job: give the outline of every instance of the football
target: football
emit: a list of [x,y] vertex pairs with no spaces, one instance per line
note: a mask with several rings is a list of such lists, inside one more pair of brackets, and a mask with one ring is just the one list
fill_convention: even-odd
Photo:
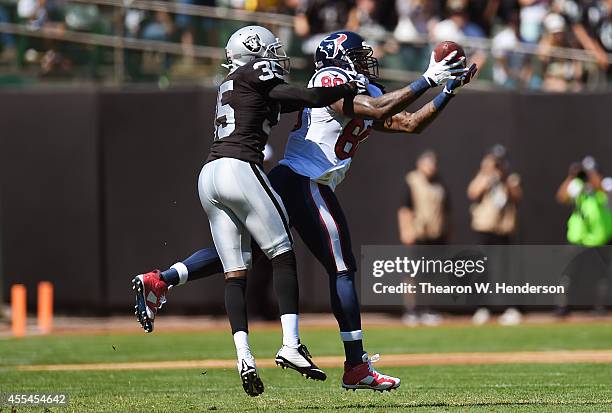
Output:
[[[457,54],[454,60],[456,60],[466,56],[463,48],[458,44],[454,42],[450,41],[443,41],[436,45],[434,52],[434,58],[437,63],[454,51],[457,50]],[[465,66],[465,60],[464,63]]]

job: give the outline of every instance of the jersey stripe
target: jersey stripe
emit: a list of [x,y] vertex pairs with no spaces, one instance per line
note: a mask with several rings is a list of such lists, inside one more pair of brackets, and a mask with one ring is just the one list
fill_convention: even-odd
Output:
[[251,168],[260,183],[271,200],[280,216],[289,239],[292,245],[293,241],[290,229],[284,209],[279,203],[275,196],[263,177],[260,170],[254,163],[250,163]]
[[317,182],[310,181],[310,192],[316,207],[319,213],[320,218],[329,238],[331,250],[336,266],[338,272],[347,271],[348,268],[344,260],[338,227],[328,207],[319,190]]

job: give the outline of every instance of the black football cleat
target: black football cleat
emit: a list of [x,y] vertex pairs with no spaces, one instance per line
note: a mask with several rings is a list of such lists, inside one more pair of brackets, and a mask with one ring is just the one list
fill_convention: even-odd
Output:
[[249,396],[254,397],[258,396],[264,392],[264,385],[261,379],[258,374],[257,369],[252,362],[253,366],[249,366],[244,358],[238,362],[240,376],[242,381],[243,389]]
[[305,345],[299,344],[300,345],[296,348],[284,345],[281,348],[277,353],[275,359],[276,364],[284,369],[289,368],[294,370],[306,377],[315,380],[324,381],[327,377],[324,371],[320,369],[312,362],[311,357],[312,357]]

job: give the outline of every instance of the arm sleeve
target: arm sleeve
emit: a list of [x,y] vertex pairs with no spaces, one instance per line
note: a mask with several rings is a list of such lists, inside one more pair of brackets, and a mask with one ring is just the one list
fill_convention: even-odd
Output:
[[347,84],[343,84],[333,87],[314,87],[310,88],[292,85],[285,83],[283,84],[278,84],[269,91],[268,96],[273,99],[277,100],[281,103],[284,113],[297,110],[303,107],[323,107],[328,106],[340,99],[355,95],[355,90]]

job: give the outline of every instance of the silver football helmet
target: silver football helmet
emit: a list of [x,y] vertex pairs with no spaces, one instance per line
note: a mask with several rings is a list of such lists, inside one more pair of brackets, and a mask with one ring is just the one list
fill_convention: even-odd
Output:
[[257,58],[263,58],[275,61],[279,63],[285,73],[289,73],[290,62],[289,58],[284,50],[284,46],[280,40],[269,30],[260,26],[247,26],[238,30],[231,35],[225,49],[227,63],[222,65],[232,71],[238,68]]

